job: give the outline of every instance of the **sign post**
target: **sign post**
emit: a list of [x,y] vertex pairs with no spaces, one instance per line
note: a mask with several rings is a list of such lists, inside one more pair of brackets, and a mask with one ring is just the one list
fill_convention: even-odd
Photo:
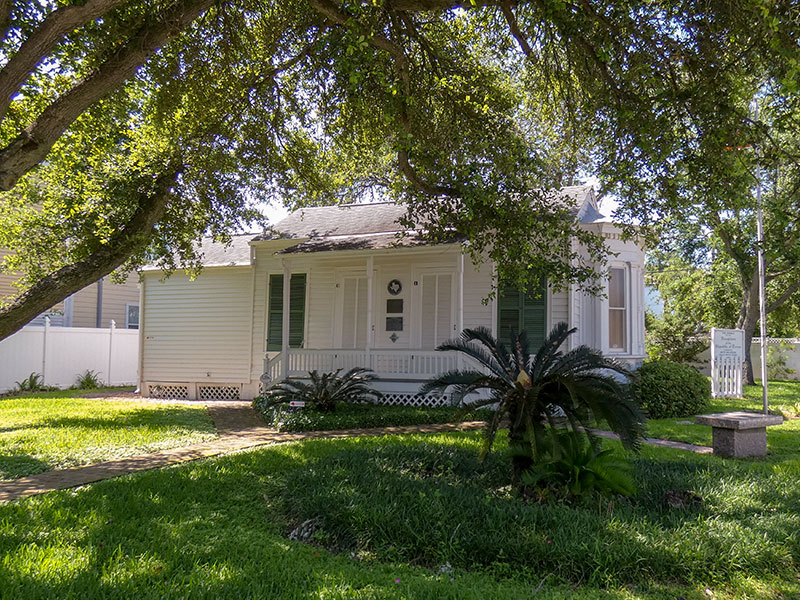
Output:
[[743,390],[744,330],[738,329],[731,329],[711,328],[711,363],[712,397],[743,397]]

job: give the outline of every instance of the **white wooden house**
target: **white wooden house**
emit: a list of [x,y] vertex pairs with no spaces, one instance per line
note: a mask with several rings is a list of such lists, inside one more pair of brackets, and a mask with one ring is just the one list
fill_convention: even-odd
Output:
[[526,294],[504,287],[496,299],[485,302],[492,288],[493,267],[489,262],[475,266],[458,243],[427,245],[413,232],[397,237],[404,208],[391,202],[301,209],[277,224],[271,234],[235,236],[229,248],[205,239],[202,246],[204,269],[195,280],[178,273],[164,280],[158,270],[145,270],[142,275],[140,389],[148,396],[199,399],[253,398],[263,386],[287,377],[302,376],[311,370],[326,371],[362,366],[371,368],[382,378],[379,386],[391,403],[419,403],[416,393],[421,381],[457,365],[458,357],[433,350],[437,345],[467,327],[486,326],[502,337],[524,328],[534,340],[542,340],[551,327],[562,320],[579,329],[570,344],[587,344],[636,365],[644,358],[644,251],[636,242],[621,240],[619,229],[599,211],[592,187],[582,186],[562,189],[560,195],[573,204],[576,223],[602,233],[609,249],[610,277],[607,296],[591,296],[575,290]]

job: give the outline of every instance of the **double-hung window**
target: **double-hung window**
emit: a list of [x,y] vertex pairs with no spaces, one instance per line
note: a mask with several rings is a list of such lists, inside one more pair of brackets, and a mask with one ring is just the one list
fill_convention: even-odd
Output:
[[609,309],[608,318],[609,327],[608,336],[610,351],[620,353],[628,351],[628,277],[626,269],[621,267],[612,267],[609,274],[608,291],[608,305]]
[[140,309],[138,303],[126,303],[126,329],[139,329],[139,315]]

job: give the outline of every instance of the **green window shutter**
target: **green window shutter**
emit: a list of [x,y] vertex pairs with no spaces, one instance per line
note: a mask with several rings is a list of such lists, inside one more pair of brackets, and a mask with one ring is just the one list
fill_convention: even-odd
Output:
[[[290,282],[289,345],[293,348],[302,347],[304,339],[306,280],[306,274],[292,274]],[[269,278],[269,286],[267,351],[280,351],[282,347],[283,284],[283,274],[271,274]]]
[[512,338],[520,332],[521,325],[520,318],[521,299],[519,291],[513,286],[509,285],[501,285],[498,294],[498,339],[509,348]]
[[534,290],[524,295],[523,300],[522,325],[527,334],[531,350],[537,349],[543,344],[547,334],[546,327],[546,287],[543,279],[538,290]]
[[299,348],[303,346],[304,338],[305,311],[306,289],[306,274],[295,274],[291,276],[290,287],[290,325],[289,344],[291,348]]
[[268,328],[267,345],[267,351],[280,351],[282,348],[282,306],[283,284],[283,275],[279,274],[273,274],[269,276]]
[[538,348],[543,342],[546,336],[546,287],[543,279],[540,287],[525,294],[512,285],[501,285],[498,295],[498,337],[507,347],[511,344],[512,336],[524,330],[527,334],[532,350]]

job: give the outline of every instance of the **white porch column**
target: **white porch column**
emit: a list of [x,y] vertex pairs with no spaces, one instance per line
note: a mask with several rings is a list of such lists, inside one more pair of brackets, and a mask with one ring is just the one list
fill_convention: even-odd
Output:
[[498,270],[494,261],[491,261],[491,279],[493,287],[493,293],[489,303],[491,310],[491,326],[492,334],[495,338],[499,338],[498,311],[498,299],[500,290],[499,287]]
[[373,313],[374,295],[374,257],[370,255],[367,259],[366,269],[367,283],[366,338],[365,345],[365,358],[366,368],[372,368],[371,351],[373,344],[373,340],[374,326],[373,321],[374,317]]
[[281,378],[286,379],[288,375],[289,352],[290,314],[290,292],[291,270],[289,261],[285,259],[282,261],[283,266],[282,313],[282,345]]
[[607,273],[602,280],[604,293],[598,299],[597,305],[600,313],[598,320],[600,331],[597,340],[599,343],[599,348],[603,354],[609,354],[609,338],[609,274]]
[[[457,258],[458,299],[457,304],[456,324],[457,332],[455,337],[460,336],[464,328],[464,252],[462,247]],[[457,367],[460,371],[464,369],[464,358],[462,354],[458,352],[457,361]]]
[[457,325],[457,334],[460,335],[464,328],[464,262],[465,260],[463,250],[458,255],[457,271],[458,285]]

